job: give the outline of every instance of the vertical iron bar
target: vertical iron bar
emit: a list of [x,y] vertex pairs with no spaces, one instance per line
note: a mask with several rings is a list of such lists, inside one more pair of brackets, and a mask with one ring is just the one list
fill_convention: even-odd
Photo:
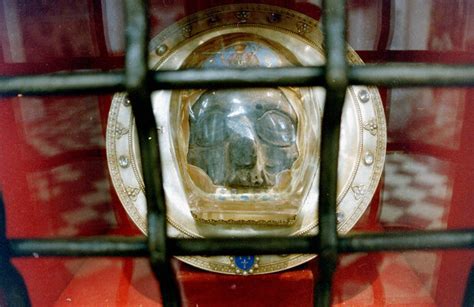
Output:
[[325,0],[323,4],[323,24],[326,64],[325,76],[326,86],[326,96],[322,123],[319,195],[318,216],[319,214],[320,252],[319,267],[320,277],[315,289],[315,306],[329,306],[331,302],[331,292],[333,275],[337,264],[337,222],[336,213],[337,191],[337,178],[339,143],[341,116],[348,82],[347,73],[345,37],[345,0]]
[[126,50],[126,85],[135,118],[139,143],[141,163],[147,203],[147,221],[148,245],[152,270],[158,279],[164,306],[180,306],[179,292],[170,261],[170,255],[167,246],[167,229],[166,206],[162,182],[160,155],[157,128],[152,106],[151,97],[150,79],[148,73],[148,21],[146,0],[127,0],[125,4],[126,14],[126,37],[127,41]]
[[31,305],[28,293],[23,278],[13,265],[11,264],[10,259],[11,254],[9,244],[6,235],[6,215],[2,196],[0,193],[0,306],[14,306],[25,307]]
[[471,269],[467,280],[466,285],[464,296],[463,307],[473,307],[474,305],[474,264]]

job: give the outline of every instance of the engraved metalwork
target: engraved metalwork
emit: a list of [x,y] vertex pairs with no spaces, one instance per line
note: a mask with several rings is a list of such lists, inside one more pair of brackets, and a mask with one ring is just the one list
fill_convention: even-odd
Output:
[[119,139],[123,136],[127,134],[128,134],[129,130],[128,128],[123,126],[122,124],[118,123],[116,127],[116,138]]
[[[154,69],[172,70],[195,67],[215,68],[220,66],[208,66],[211,59],[225,66],[238,67],[264,66],[269,67],[301,65],[321,65],[325,62],[322,53],[322,36],[317,22],[299,13],[265,5],[244,4],[219,7],[190,16],[167,29],[151,41],[150,65]],[[197,143],[191,140],[191,134],[198,134],[196,128],[207,126],[203,124],[194,125],[189,115],[191,110],[212,110],[198,103],[208,96],[212,96],[210,90],[185,90],[181,91],[156,91],[152,97],[158,127],[163,128],[159,138],[164,187],[167,198],[169,230],[170,236],[184,238],[188,237],[237,236],[250,233],[265,236],[296,236],[317,233],[316,207],[318,182],[310,177],[302,177],[305,182],[312,182],[307,198],[293,220],[271,226],[264,220],[250,225],[244,216],[224,223],[212,218],[206,219],[204,223],[193,217],[181,179],[192,168],[201,180],[207,179],[206,187],[216,192],[210,195],[210,202],[220,201],[238,204],[239,209],[261,202],[266,205],[280,201],[279,193],[274,193],[281,185],[248,186],[244,185],[216,185],[209,174],[202,168],[191,163],[189,153]],[[374,87],[354,86],[349,88],[342,121],[338,179],[338,231],[344,233],[351,229],[367,208],[382,173],[386,142],[385,119],[379,94]],[[120,199],[129,216],[144,233],[146,229],[146,202],[140,195],[143,188],[134,122],[130,108],[124,108],[126,96],[118,93],[113,99],[107,126],[107,155],[111,177]],[[317,168],[319,161],[301,166],[304,157],[310,156],[318,157],[318,140],[319,130],[314,130],[315,140],[309,143],[301,136],[313,128],[308,122],[314,122],[318,127],[324,98],[317,88],[300,89],[286,88],[274,88],[273,92],[283,93],[297,116],[293,123],[297,155],[288,168],[275,175],[283,185],[296,175],[295,168]],[[258,269],[254,267],[252,274],[261,274],[283,270],[313,259],[315,255],[291,254],[286,257],[267,255],[259,257]],[[203,269],[228,274],[237,274],[235,263],[229,260],[229,256],[193,257],[177,257],[182,261]],[[363,64],[360,59],[349,47],[348,52],[348,62],[352,64]],[[374,135],[365,132],[364,124],[374,119],[377,129],[373,130]],[[129,157],[130,168],[122,168],[119,163],[119,156]],[[193,28],[188,39],[182,35],[182,28],[192,23]],[[361,106],[359,92],[366,90],[369,94],[369,100]],[[155,51],[163,43],[169,48],[163,56],[159,56]],[[314,112],[310,117],[300,105],[306,104],[314,106]],[[245,21],[245,28],[237,18],[238,12],[250,12],[247,16],[241,15]],[[373,164],[366,165],[366,152],[373,153]],[[118,133],[124,125],[129,129],[125,139]],[[277,12],[281,17],[277,23],[270,17],[272,12]],[[299,31],[311,29],[307,33],[298,32],[297,23],[303,23]],[[214,136],[208,136],[207,140],[219,140],[219,133]],[[217,124],[211,111],[209,124]],[[226,97],[223,90],[218,90],[216,96]],[[178,160],[172,155],[180,148]],[[263,142],[257,132],[253,130],[259,142]],[[247,108],[250,115],[257,109]],[[181,109],[172,110],[181,103]],[[285,115],[292,114],[290,107]],[[249,126],[255,129],[256,122]],[[241,95],[248,90],[240,90]],[[231,143],[227,137],[224,142]]]
[[307,32],[311,31],[311,28],[307,23],[303,22],[298,22],[296,26],[297,28],[298,33],[302,34],[309,33]]
[[376,119],[372,119],[370,120],[363,125],[364,129],[368,130],[371,135],[376,136],[378,127]]
[[365,186],[363,185],[355,185],[351,188],[354,195],[354,197],[356,200],[360,200],[365,195],[367,191]]
[[246,23],[249,17],[250,13],[247,11],[240,11],[236,13],[236,17],[239,21],[241,23]]
[[192,25],[190,24],[183,26],[182,30],[182,34],[185,38],[189,38],[191,36],[192,30]]
[[134,201],[136,201],[139,193],[140,193],[140,189],[138,188],[130,187],[126,187],[126,194]]

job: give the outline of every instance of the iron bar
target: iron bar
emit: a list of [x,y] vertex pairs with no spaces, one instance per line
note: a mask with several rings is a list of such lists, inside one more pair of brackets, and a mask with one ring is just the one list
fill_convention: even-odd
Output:
[[[323,86],[327,83],[324,80],[324,66],[314,66],[310,67],[256,68],[234,69],[188,69],[173,71],[149,71],[152,89],[217,88],[265,87],[284,86]],[[390,63],[386,64],[378,64],[356,65],[348,67],[348,84],[381,86],[388,87],[411,87],[430,86],[457,87],[474,86],[474,65],[419,64],[409,63]],[[123,91],[125,87],[125,76],[123,70],[115,70],[109,72],[77,71],[62,73],[8,77],[6,76],[0,77],[0,96],[33,95],[68,94],[86,94]]]
[[340,251],[345,253],[360,252],[394,251],[413,250],[451,249],[465,248],[470,249],[474,248],[474,229],[467,229],[465,230],[426,231],[403,231],[397,232],[375,233],[357,234],[344,236],[339,239],[338,247]]
[[87,94],[124,91],[125,77],[122,71],[105,72],[89,71],[73,71],[75,72],[35,75],[31,75],[7,77],[0,77],[0,96],[33,95],[68,94]]
[[10,248],[9,242],[6,236],[6,214],[2,196],[0,193],[0,306],[11,306],[26,307],[31,305],[31,304],[24,280],[17,270],[10,261],[12,254]]
[[352,84],[362,84],[389,87],[418,87],[422,86],[435,87],[454,87],[474,86],[474,65],[452,65],[440,64],[388,63],[386,64],[371,64],[356,66],[352,66],[348,73],[349,82]]
[[464,294],[463,307],[470,307],[474,306],[474,264],[471,268],[466,284],[465,292]]
[[[8,244],[12,257],[24,257],[69,256],[73,257],[110,256],[124,257],[139,256],[145,256],[149,254],[146,237],[125,237],[110,236],[102,237],[71,238],[10,239]],[[466,229],[464,230],[434,231],[401,231],[385,233],[368,233],[339,236],[338,252],[343,253],[418,250],[459,249],[474,249],[474,229]],[[319,253],[318,236],[308,236],[306,237],[271,237],[224,238],[184,239],[170,238],[168,244],[169,252],[174,255],[182,256],[201,255],[242,255],[255,254],[259,255],[270,254],[287,254],[291,253],[312,254]]]
[[125,4],[126,18],[126,51],[125,64],[126,88],[131,102],[136,125],[140,151],[140,155],[147,207],[147,226],[149,259],[152,270],[159,281],[163,306],[180,306],[180,295],[174,273],[171,266],[169,251],[167,247],[167,227],[165,198],[162,184],[161,165],[157,128],[152,106],[148,67],[148,25],[147,0],[126,0]]
[[318,199],[319,237],[320,258],[319,263],[320,280],[315,284],[315,306],[330,306],[333,275],[336,269],[338,254],[338,242],[336,210],[337,206],[337,179],[339,144],[341,120],[347,85],[348,85],[346,55],[345,28],[345,0],[325,0],[323,4],[323,12],[322,17],[326,62],[325,76],[326,94],[322,121],[320,159],[319,201]]
[[296,86],[312,86],[324,84],[324,66],[315,66],[311,67],[292,67],[270,68],[237,68],[215,69],[188,69],[176,71],[157,71],[153,73],[154,86],[165,89],[192,88],[231,88],[254,87]]
[[98,236],[93,237],[57,238],[18,239],[11,239],[9,242],[13,257],[32,257],[34,258],[43,257],[122,257],[145,256],[149,255],[147,240],[145,237],[132,237],[110,236],[106,237]]

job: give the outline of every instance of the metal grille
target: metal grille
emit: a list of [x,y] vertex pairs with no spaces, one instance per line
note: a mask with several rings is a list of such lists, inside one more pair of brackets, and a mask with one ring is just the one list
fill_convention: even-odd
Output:
[[[127,45],[125,70],[112,72],[74,72],[57,74],[0,78],[0,94],[5,96],[21,94],[26,95],[70,94],[127,91],[132,104],[138,132],[144,180],[146,186],[148,237],[119,237],[115,236],[78,238],[22,239],[6,238],[5,219],[2,202],[0,213],[0,270],[6,277],[0,285],[4,290],[8,304],[14,306],[29,306],[30,301],[22,278],[10,262],[11,257],[52,256],[73,256],[78,257],[101,256],[147,256],[150,260],[152,269],[159,281],[164,306],[180,306],[180,294],[170,262],[171,255],[224,255],[318,253],[321,277],[314,290],[316,306],[329,306],[331,301],[331,284],[339,253],[433,249],[474,248],[474,229],[448,231],[398,232],[339,236],[337,232],[336,210],[337,164],[341,115],[347,86],[354,84],[394,87],[407,86],[474,86],[474,65],[461,66],[416,64],[384,64],[357,66],[350,66],[346,63],[345,24],[345,0],[326,0],[323,4],[324,43],[327,61],[325,66],[311,67],[199,70],[193,69],[177,71],[148,71],[148,26],[146,1],[125,0]],[[218,238],[196,239],[179,239],[167,237],[166,208],[162,183],[159,158],[157,129],[152,110],[150,92],[157,89],[290,86],[324,86],[327,91],[322,127],[321,144],[321,163],[320,176],[327,178],[319,183],[319,235],[291,238],[285,237],[224,239]]]

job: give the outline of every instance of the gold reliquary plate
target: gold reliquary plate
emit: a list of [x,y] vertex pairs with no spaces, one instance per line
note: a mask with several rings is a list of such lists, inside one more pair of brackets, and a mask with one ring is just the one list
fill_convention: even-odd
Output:
[[[271,88],[235,89],[161,90],[153,93],[152,102],[158,128],[163,177],[168,211],[169,235],[176,237],[235,237],[251,235],[276,236],[297,236],[316,233],[319,172],[319,152],[322,110],[324,106],[325,90],[319,87],[275,87]],[[190,68],[232,68],[310,66],[324,64],[320,26],[318,22],[302,14],[277,7],[262,5],[230,5],[199,12],[180,21],[165,30],[151,41],[150,67],[155,70],[172,70]],[[384,163],[386,139],[386,124],[380,96],[375,87],[353,86],[348,89],[343,113],[340,146],[338,177],[338,228],[341,233],[349,231],[365,211],[376,189]],[[113,184],[122,203],[130,217],[141,230],[146,234],[146,204],[135,124],[129,101],[123,92],[114,96],[109,116],[107,130],[107,157]],[[311,259],[315,255],[192,257],[177,257],[183,261],[203,269],[228,274],[257,274],[273,272],[293,267]],[[357,54],[349,48],[348,63],[363,64]]]

